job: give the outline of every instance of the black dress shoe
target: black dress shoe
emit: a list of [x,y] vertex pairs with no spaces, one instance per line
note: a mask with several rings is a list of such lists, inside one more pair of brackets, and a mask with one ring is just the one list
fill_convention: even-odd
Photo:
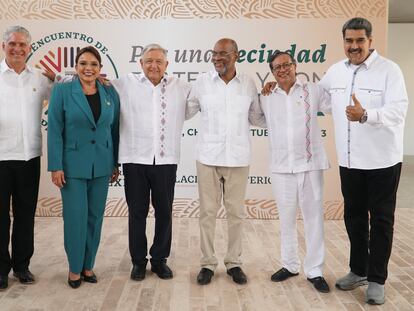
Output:
[[227,274],[231,276],[234,282],[238,284],[246,284],[247,282],[247,277],[240,267],[234,267],[232,268],[227,270]]
[[35,281],[34,275],[28,270],[24,270],[26,271],[18,272],[13,271],[13,276],[19,279],[20,283],[25,284],[33,284]]
[[300,273],[292,273],[288,270],[286,268],[282,268],[276,272],[271,276],[271,280],[274,282],[280,282],[285,280],[291,277],[296,276]]
[[145,264],[133,265],[133,267],[131,271],[130,278],[135,281],[143,281],[141,280],[145,279],[146,273],[146,262]]
[[320,277],[311,278],[307,278],[307,280],[313,284],[315,288],[316,289],[320,292],[324,293],[328,293],[330,290],[329,286],[325,280],[322,276],[318,276]]
[[89,276],[85,274],[83,273],[85,272],[81,272],[81,277],[83,281],[90,283],[97,283],[98,281],[96,276],[93,272],[93,274]]
[[172,271],[164,261],[162,261],[155,263],[151,263],[151,271],[155,273],[159,278],[164,279],[169,279],[173,278],[173,273]]
[[72,280],[68,278],[68,283],[71,288],[75,289],[80,287],[81,283],[81,278],[80,278],[76,280]]
[[8,285],[8,275],[0,275],[0,291],[3,290],[7,289]]
[[206,285],[210,283],[213,275],[214,275],[214,271],[211,270],[207,268],[202,268],[199,273],[197,277],[197,283],[200,285]]

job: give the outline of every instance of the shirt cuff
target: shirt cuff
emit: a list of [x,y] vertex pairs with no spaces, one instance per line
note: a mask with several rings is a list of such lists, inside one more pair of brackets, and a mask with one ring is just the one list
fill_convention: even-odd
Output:
[[53,82],[56,83],[60,82],[62,80],[62,76],[58,74],[56,74]]
[[379,122],[378,114],[377,109],[366,109],[367,113],[367,119],[366,123],[371,124],[378,124]]

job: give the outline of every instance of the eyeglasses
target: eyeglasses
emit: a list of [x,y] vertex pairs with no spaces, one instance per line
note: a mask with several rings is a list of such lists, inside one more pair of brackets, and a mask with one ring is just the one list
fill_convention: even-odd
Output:
[[288,62],[286,63],[282,63],[284,64],[277,65],[272,68],[272,72],[278,72],[283,69],[285,70],[291,68],[291,67],[293,64],[292,62]]
[[233,53],[235,52],[233,51],[228,52],[224,51],[216,52],[218,51],[212,51],[212,57],[226,57],[232,54]]

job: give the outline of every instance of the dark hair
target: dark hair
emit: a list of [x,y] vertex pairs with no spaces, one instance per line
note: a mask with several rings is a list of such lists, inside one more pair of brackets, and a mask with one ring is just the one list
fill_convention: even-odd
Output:
[[101,58],[100,54],[97,49],[92,46],[88,46],[79,50],[76,56],[75,60],[75,64],[77,64],[79,59],[82,54],[86,53],[90,53],[94,55],[98,61],[100,65],[101,66],[102,66],[101,62]]
[[273,53],[269,59],[269,64],[270,70],[273,70],[273,67],[272,62],[278,57],[282,55],[288,55],[290,58],[292,63],[295,64],[296,64],[296,61],[290,53],[283,51],[277,51]]
[[344,39],[346,30],[360,30],[364,29],[367,37],[371,37],[372,33],[372,26],[370,22],[367,19],[359,17],[356,17],[349,20],[344,24],[342,28],[342,34]]

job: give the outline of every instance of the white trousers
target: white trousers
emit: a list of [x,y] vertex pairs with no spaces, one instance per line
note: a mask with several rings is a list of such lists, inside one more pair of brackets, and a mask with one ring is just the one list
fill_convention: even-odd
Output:
[[304,261],[304,273],[309,278],[313,278],[318,276],[322,276],[322,268],[324,261],[325,254],[324,239],[324,220],[322,200],[323,200],[323,170],[312,171],[297,173],[272,173],[272,185],[279,213],[280,225],[281,249],[281,262],[283,267],[294,273],[298,273],[300,268],[300,260],[298,254],[298,247],[296,223],[297,212],[297,208],[300,207],[304,222],[306,249],[306,255]]

